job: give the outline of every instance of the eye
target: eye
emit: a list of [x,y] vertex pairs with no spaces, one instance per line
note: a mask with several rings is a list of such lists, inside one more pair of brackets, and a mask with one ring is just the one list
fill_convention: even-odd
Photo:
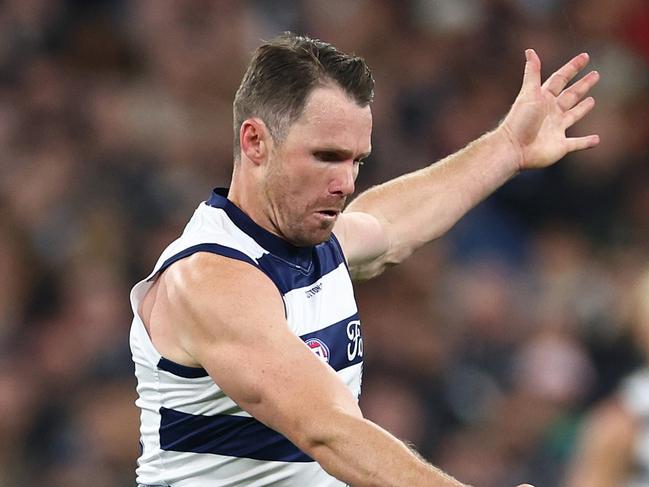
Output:
[[324,162],[336,162],[341,160],[341,159],[340,155],[335,152],[329,151],[317,151],[315,152],[314,153],[314,157],[318,160]]

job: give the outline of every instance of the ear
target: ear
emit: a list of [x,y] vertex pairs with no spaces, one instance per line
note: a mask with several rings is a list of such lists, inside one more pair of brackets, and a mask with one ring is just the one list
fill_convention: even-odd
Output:
[[272,139],[269,130],[263,121],[258,118],[251,118],[245,120],[242,124],[240,130],[240,144],[242,155],[255,164],[260,165],[266,160],[272,146]]

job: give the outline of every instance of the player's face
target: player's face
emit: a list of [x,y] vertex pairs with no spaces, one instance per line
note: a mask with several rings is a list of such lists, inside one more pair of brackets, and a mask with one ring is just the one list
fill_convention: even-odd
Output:
[[308,99],[302,115],[288,130],[285,140],[273,147],[265,179],[264,190],[268,203],[269,219],[273,222],[276,232],[293,244],[301,246],[318,244],[328,239],[348,196],[354,192],[354,186],[361,160],[369,155],[372,123],[370,106],[360,107],[339,88],[331,87],[321,87],[314,90]]

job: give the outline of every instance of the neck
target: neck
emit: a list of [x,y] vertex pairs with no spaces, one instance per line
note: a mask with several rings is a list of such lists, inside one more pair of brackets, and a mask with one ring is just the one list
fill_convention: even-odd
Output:
[[237,166],[242,163],[240,161],[234,168],[230,187],[227,198],[245,213],[258,225],[276,235],[280,236],[277,230],[266,211],[268,210],[268,204],[265,198],[265,193],[262,189],[262,185],[251,174],[246,174]]

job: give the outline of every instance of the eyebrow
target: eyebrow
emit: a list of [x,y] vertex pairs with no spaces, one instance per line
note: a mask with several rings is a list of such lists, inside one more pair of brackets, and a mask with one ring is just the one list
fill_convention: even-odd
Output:
[[[343,158],[348,158],[353,156],[353,152],[348,150],[334,147],[321,147],[313,150],[314,153],[329,153],[337,155]],[[370,156],[371,152],[372,151],[368,152],[362,153],[354,159],[360,160],[365,159]]]

